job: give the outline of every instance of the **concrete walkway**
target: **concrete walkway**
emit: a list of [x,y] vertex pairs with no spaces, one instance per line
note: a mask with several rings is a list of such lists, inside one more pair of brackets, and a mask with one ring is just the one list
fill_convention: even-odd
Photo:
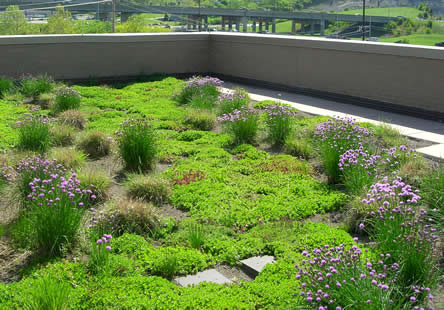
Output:
[[248,91],[251,99],[256,101],[269,100],[273,100],[288,104],[296,108],[300,111],[316,115],[331,116],[346,116],[355,118],[358,122],[368,122],[379,125],[383,123],[387,123],[404,135],[410,138],[432,142],[434,144],[430,146],[417,149],[417,152],[429,158],[440,161],[444,161],[444,122],[432,121],[405,115],[382,111],[364,107],[336,102],[334,101],[286,92],[272,90],[263,88],[228,82],[224,82],[225,89],[232,89],[236,87],[240,87]]

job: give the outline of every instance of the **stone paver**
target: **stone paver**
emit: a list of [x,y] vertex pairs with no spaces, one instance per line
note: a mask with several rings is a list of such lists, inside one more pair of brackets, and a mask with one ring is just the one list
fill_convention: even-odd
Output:
[[273,100],[288,104],[296,108],[300,111],[316,115],[331,116],[345,116],[352,117],[361,122],[369,122],[378,125],[383,123],[387,123],[404,135],[411,138],[428,141],[438,144],[433,146],[417,149],[418,152],[430,158],[443,161],[444,157],[443,151],[444,145],[444,123],[414,117],[390,112],[386,112],[364,107],[336,102],[329,100],[287,92],[283,92],[257,87],[234,83],[226,82],[226,87],[225,91],[237,87],[241,87],[245,89],[249,92],[250,98],[256,101],[269,100]]
[[242,265],[246,272],[254,276],[258,276],[256,275],[261,272],[266,265],[271,264],[275,262],[275,258],[272,256],[259,256],[255,257],[251,257],[240,261]]
[[183,287],[185,287],[191,285],[197,285],[202,282],[208,282],[220,284],[229,284],[233,282],[214,269],[210,269],[198,273],[194,275],[191,275],[183,277],[175,278],[174,281],[175,282],[179,285]]

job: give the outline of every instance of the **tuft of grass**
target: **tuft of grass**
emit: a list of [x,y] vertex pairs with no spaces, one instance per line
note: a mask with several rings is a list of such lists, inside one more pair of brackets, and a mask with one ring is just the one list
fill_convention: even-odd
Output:
[[21,85],[21,91],[24,96],[28,97],[37,98],[40,94],[47,93],[51,92],[54,88],[54,82],[52,78],[46,75],[40,75],[36,77],[26,77],[22,80]]
[[249,105],[250,100],[248,96],[248,92],[243,89],[237,88],[235,89],[234,89],[233,93],[227,94],[222,94],[219,98],[218,103],[219,101],[219,111],[221,115],[230,113],[235,110],[239,110]]
[[14,83],[11,79],[4,77],[0,77],[0,98],[4,97],[3,96],[14,88]]
[[205,131],[210,131],[214,128],[216,119],[216,115],[213,113],[206,110],[196,109],[188,109],[187,114],[184,119],[184,124],[191,126],[193,129]]
[[164,256],[162,256],[158,264],[157,263],[157,268],[156,273],[168,279],[172,279],[177,273],[178,269],[178,260],[175,254],[173,253],[172,255]]
[[112,143],[111,138],[105,135],[104,133],[96,131],[91,131],[81,136],[77,146],[80,149],[91,158],[96,159],[109,155],[111,152],[111,147]]
[[380,139],[383,147],[388,148],[394,147],[398,147],[401,145],[407,145],[408,139],[404,136],[396,129],[389,124],[387,123],[383,123],[380,125],[376,126],[372,126],[373,130],[373,134]]
[[69,309],[69,299],[71,291],[70,285],[66,283],[57,279],[52,278],[48,276],[43,276],[34,281],[31,287],[31,291],[29,297],[25,300],[24,305],[24,309],[29,310],[64,310]]
[[70,147],[66,148],[58,148],[53,150],[49,156],[51,158],[56,160],[66,168],[69,169],[77,169],[83,166],[86,158],[87,157],[83,152],[79,151],[74,148]]
[[80,187],[85,190],[91,190],[92,194],[96,196],[94,200],[95,203],[100,202],[106,200],[108,196],[108,192],[112,181],[111,177],[102,169],[93,169],[87,168],[89,169],[80,169],[77,177],[80,181]]
[[86,120],[84,114],[76,110],[67,110],[59,114],[57,118],[59,122],[63,124],[72,126],[79,129],[83,129],[84,128],[86,124]]
[[50,120],[46,116],[40,115],[28,115],[24,120],[17,123],[18,127],[18,147],[25,150],[30,150],[40,152],[47,152],[51,145],[50,126]]
[[171,193],[170,186],[168,181],[158,177],[147,175],[132,174],[128,176],[128,181],[124,184],[127,190],[130,197],[147,201],[160,205],[169,201],[169,197]]
[[55,146],[69,146],[73,144],[75,140],[76,134],[75,128],[69,125],[65,125],[61,124],[62,125],[56,125],[54,126],[50,129],[51,137],[52,144]]
[[144,171],[151,170],[154,166],[157,149],[155,142],[155,133],[151,124],[144,120],[140,119],[133,119],[124,122],[118,135],[120,154],[125,164],[126,169],[133,171]]
[[204,234],[202,225],[196,224],[191,224],[188,228],[188,240],[192,248],[200,250],[203,245],[205,241],[205,236]]
[[247,109],[241,110],[235,110],[231,113],[225,114],[218,119],[223,122],[226,130],[233,135],[234,140],[234,144],[255,143],[257,135],[259,124],[259,117],[254,112]]
[[56,96],[52,93],[43,93],[38,96],[38,102],[39,106],[43,109],[47,109],[52,108],[55,102]]

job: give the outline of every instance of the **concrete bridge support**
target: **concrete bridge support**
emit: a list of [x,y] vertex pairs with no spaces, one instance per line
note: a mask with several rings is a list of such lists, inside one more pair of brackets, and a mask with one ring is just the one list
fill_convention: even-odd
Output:
[[315,31],[315,25],[316,24],[312,23],[310,25],[310,35],[313,35]]
[[263,25],[262,20],[259,20],[259,32],[262,32],[263,30],[263,26],[262,28]]
[[272,33],[276,33],[276,19],[272,19]]
[[253,20],[252,23],[252,32],[254,32],[255,34],[256,30],[256,20]]
[[104,12],[106,13],[99,13],[99,19],[102,21],[111,21],[112,19],[112,13],[108,13]]
[[221,18],[221,30],[224,31],[225,31],[225,18],[223,15]]
[[230,16],[228,19],[228,30],[231,31],[232,29],[232,19]]
[[242,24],[243,24],[242,28],[243,32],[247,32],[247,26],[248,28],[247,19],[246,17],[242,17]]
[[294,33],[296,32],[296,24],[295,20],[292,20],[292,23],[291,32]]
[[269,23],[267,20],[265,23],[265,30],[269,31]]
[[236,18],[235,23],[235,28],[239,33],[240,29],[240,19],[238,18]]
[[320,20],[320,32],[321,36],[324,36],[325,34],[325,20]]
[[204,16],[203,18],[203,22],[204,30],[207,31],[208,31],[208,16]]

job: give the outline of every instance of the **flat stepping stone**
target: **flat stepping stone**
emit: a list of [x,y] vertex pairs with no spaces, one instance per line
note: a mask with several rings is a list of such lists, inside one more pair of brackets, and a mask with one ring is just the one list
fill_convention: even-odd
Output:
[[240,261],[245,272],[253,277],[256,277],[263,269],[266,265],[271,264],[275,262],[275,258],[272,256],[256,256],[258,257],[253,257],[246,259]]
[[230,284],[233,282],[232,281],[214,269],[210,269],[198,273],[194,275],[190,275],[188,276],[175,278],[174,281],[177,284],[183,287],[184,287],[192,285],[197,285],[200,283],[204,282],[208,282],[220,284]]

